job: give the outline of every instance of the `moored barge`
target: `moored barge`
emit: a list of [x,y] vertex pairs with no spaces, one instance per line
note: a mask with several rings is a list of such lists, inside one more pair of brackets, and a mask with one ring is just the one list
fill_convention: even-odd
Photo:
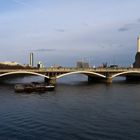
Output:
[[16,84],[14,88],[15,90],[15,92],[38,92],[53,91],[55,88],[56,87],[52,85],[48,85],[36,83],[33,83],[29,84]]

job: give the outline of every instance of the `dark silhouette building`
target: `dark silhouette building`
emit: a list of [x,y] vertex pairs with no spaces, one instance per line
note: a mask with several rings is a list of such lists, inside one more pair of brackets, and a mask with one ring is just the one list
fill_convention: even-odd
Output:
[[137,52],[135,58],[135,62],[133,63],[133,67],[136,68],[140,68],[140,52]]
[[136,68],[140,68],[140,37],[138,37],[137,42],[137,52],[135,58],[135,62],[133,63],[133,67]]

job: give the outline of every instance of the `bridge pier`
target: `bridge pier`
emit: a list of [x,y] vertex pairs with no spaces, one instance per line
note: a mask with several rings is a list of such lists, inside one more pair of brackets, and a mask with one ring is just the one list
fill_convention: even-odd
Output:
[[106,74],[105,83],[107,84],[111,84],[112,82],[112,76],[110,72],[107,72]]
[[56,77],[50,77],[49,79],[47,78],[44,79],[45,83],[47,83],[49,85],[56,85]]
[[112,82],[112,77],[106,77],[105,83],[106,82],[107,84],[111,84]]

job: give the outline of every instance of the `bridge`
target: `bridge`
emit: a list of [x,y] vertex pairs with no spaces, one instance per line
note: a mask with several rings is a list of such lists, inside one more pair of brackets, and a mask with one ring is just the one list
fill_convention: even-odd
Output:
[[138,68],[48,68],[44,69],[0,69],[0,81],[2,77],[5,77],[9,75],[22,75],[20,74],[29,75],[34,75],[44,77],[45,82],[49,84],[56,84],[57,80],[58,79],[62,77],[74,74],[83,74],[87,76],[89,82],[101,82],[112,83],[113,78],[120,76],[126,77],[127,80],[140,80],[140,69]]

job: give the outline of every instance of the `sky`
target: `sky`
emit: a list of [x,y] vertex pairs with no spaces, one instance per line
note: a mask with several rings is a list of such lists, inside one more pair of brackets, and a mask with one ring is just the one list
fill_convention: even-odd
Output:
[[107,62],[109,64],[116,64],[129,66],[133,63],[137,48],[137,38],[140,34],[140,19],[139,10],[140,0],[0,0],[0,61],[15,61],[27,64],[29,60],[29,53],[34,51],[35,62],[42,61],[48,66],[56,64],[66,66],[73,66],[77,63],[75,62],[80,60],[87,61],[92,65],[100,65],[104,62]]

